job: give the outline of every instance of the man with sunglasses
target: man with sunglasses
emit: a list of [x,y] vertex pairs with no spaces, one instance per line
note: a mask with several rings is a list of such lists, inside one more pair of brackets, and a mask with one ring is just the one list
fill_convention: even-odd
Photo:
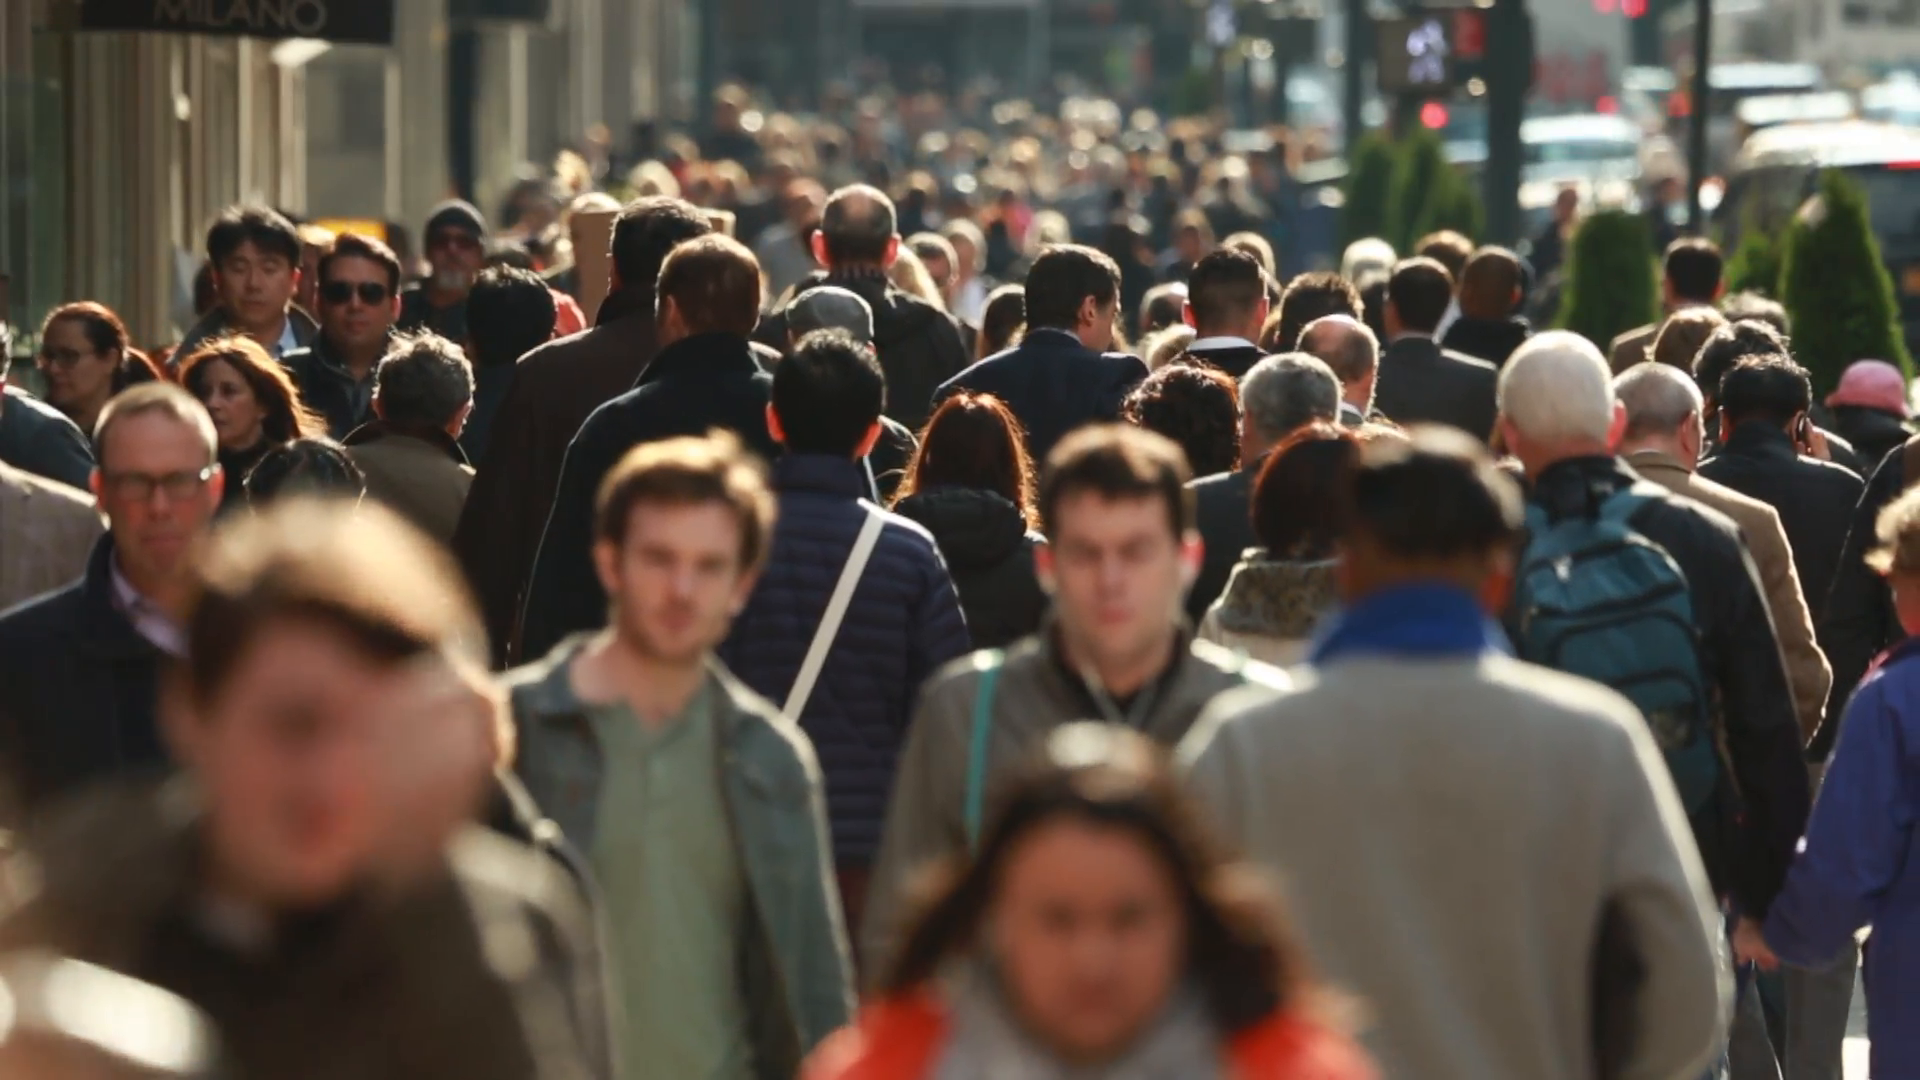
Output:
[[96,779],[158,768],[167,761],[155,718],[158,671],[168,658],[185,653],[182,617],[189,604],[188,557],[205,536],[222,496],[225,479],[218,465],[216,432],[202,404],[171,383],[146,383],[127,389],[106,406],[96,428],[97,465],[90,480],[96,503],[108,520],[108,533],[96,543],[81,580],[0,615],[0,814],[0,826],[16,825],[52,800]]
[[481,212],[471,204],[457,199],[441,203],[430,216],[424,231],[425,253],[432,272],[427,279],[403,293],[399,325],[402,330],[428,329],[454,342],[467,340],[467,301],[473,284],[485,263],[486,224]]
[[312,345],[288,354],[282,360],[297,384],[303,402],[326,417],[330,435],[337,440],[372,419],[371,404],[374,367],[387,350],[401,304],[398,291],[401,274],[400,262],[391,250],[380,241],[349,233],[340,236],[318,262],[317,300],[320,332]]

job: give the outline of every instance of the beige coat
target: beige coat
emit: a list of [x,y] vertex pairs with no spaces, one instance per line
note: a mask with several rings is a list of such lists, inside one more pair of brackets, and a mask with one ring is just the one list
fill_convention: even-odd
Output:
[[449,437],[442,445],[407,434],[386,433],[360,441],[361,432],[370,431],[372,424],[349,437],[347,451],[366,476],[368,498],[384,503],[442,544],[451,544],[474,473]]
[[1661,323],[1657,322],[1618,334],[1612,341],[1609,348],[1610,366],[1616,374],[1649,358]]
[[89,494],[0,462],[0,611],[26,600],[69,584],[81,576],[93,546],[105,528]]
[[1756,567],[1782,652],[1803,736],[1810,740],[1821,722],[1832,681],[1831,667],[1816,643],[1809,608],[1800,585],[1793,556],[1775,508],[1697,475],[1677,459],[1661,451],[1647,450],[1626,455],[1626,463],[1644,478],[1724,514],[1738,524]]

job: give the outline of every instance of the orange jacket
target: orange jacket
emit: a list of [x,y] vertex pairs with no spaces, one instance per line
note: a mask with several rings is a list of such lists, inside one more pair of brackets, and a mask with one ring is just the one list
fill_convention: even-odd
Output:
[[[800,1080],[929,1080],[950,1030],[945,1007],[929,994],[921,994],[866,1006],[854,1026],[841,1029],[821,1044],[804,1065]],[[1227,1052],[1233,1080],[1375,1080],[1376,1072],[1366,1055],[1346,1037],[1298,1016],[1282,1012],[1233,1038]]]

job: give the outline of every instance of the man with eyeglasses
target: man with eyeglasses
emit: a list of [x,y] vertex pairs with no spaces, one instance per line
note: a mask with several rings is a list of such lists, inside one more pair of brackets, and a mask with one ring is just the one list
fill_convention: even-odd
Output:
[[0,825],[16,825],[55,798],[102,777],[157,769],[167,762],[155,717],[158,672],[167,658],[185,653],[181,618],[190,601],[186,567],[191,553],[207,532],[226,482],[217,462],[217,438],[211,419],[199,401],[173,383],[147,383],[130,388],[106,405],[96,429],[97,466],[90,480],[96,503],[108,520],[108,533],[97,542],[80,581],[0,614]]
[[387,350],[402,305],[398,293],[402,267],[392,250],[379,241],[351,233],[341,235],[319,260],[317,296],[320,332],[312,345],[288,354],[282,361],[296,382],[303,402],[326,417],[330,436],[338,440],[372,419],[373,369]]
[[474,281],[484,266],[487,231],[483,215],[472,204],[456,199],[442,203],[431,213],[424,231],[425,253],[432,272],[427,279],[403,293],[399,327],[403,330],[427,329],[456,343],[467,339],[467,301]]

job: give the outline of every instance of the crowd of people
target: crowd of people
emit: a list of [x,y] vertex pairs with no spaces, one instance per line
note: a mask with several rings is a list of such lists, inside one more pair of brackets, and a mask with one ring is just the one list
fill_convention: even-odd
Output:
[[[1863,927],[1875,1076],[1920,1069],[1910,798],[1920,721],[1920,539],[1920,464],[1898,368],[1864,357],[1819,405],[1777,304],[1723,294],[1720,251],[1689,237],[1667,247],[1663,321],[1604,343],[1528,324],[1521,257],[1444,232],[1403,253],[1363,240],[1336,271],[1283,274],[1259,194],[1268,168],[1176,128],[1021,117],[1011,138],[940,134],[937,114],[903,109],[898,131],[864,112],[845,144],[743,113],[735,101],[709,142],[635,169],[629,202],[586,193],[569,210],[616,208],[603,301],[573,266],[506,252],[471,205],[442,206],[424,228],[425,274],[374,236],[317,236],[265,207],[234,207],[207,232],[212,304],[177,346],[143,352],[102,304],[60,306],[34,336],[42,398],[10,384],[0,414],[0,813],[11,842],[0,898],[0,985],[22,1003],[0,1031],[0,1073],[47,1077],[83,1058],[141,1075],[279,1077],[1280,1078],[1837,1076]],[[50,1005],[52,970],[162,1018],[202,1054],[171,1059]]]

